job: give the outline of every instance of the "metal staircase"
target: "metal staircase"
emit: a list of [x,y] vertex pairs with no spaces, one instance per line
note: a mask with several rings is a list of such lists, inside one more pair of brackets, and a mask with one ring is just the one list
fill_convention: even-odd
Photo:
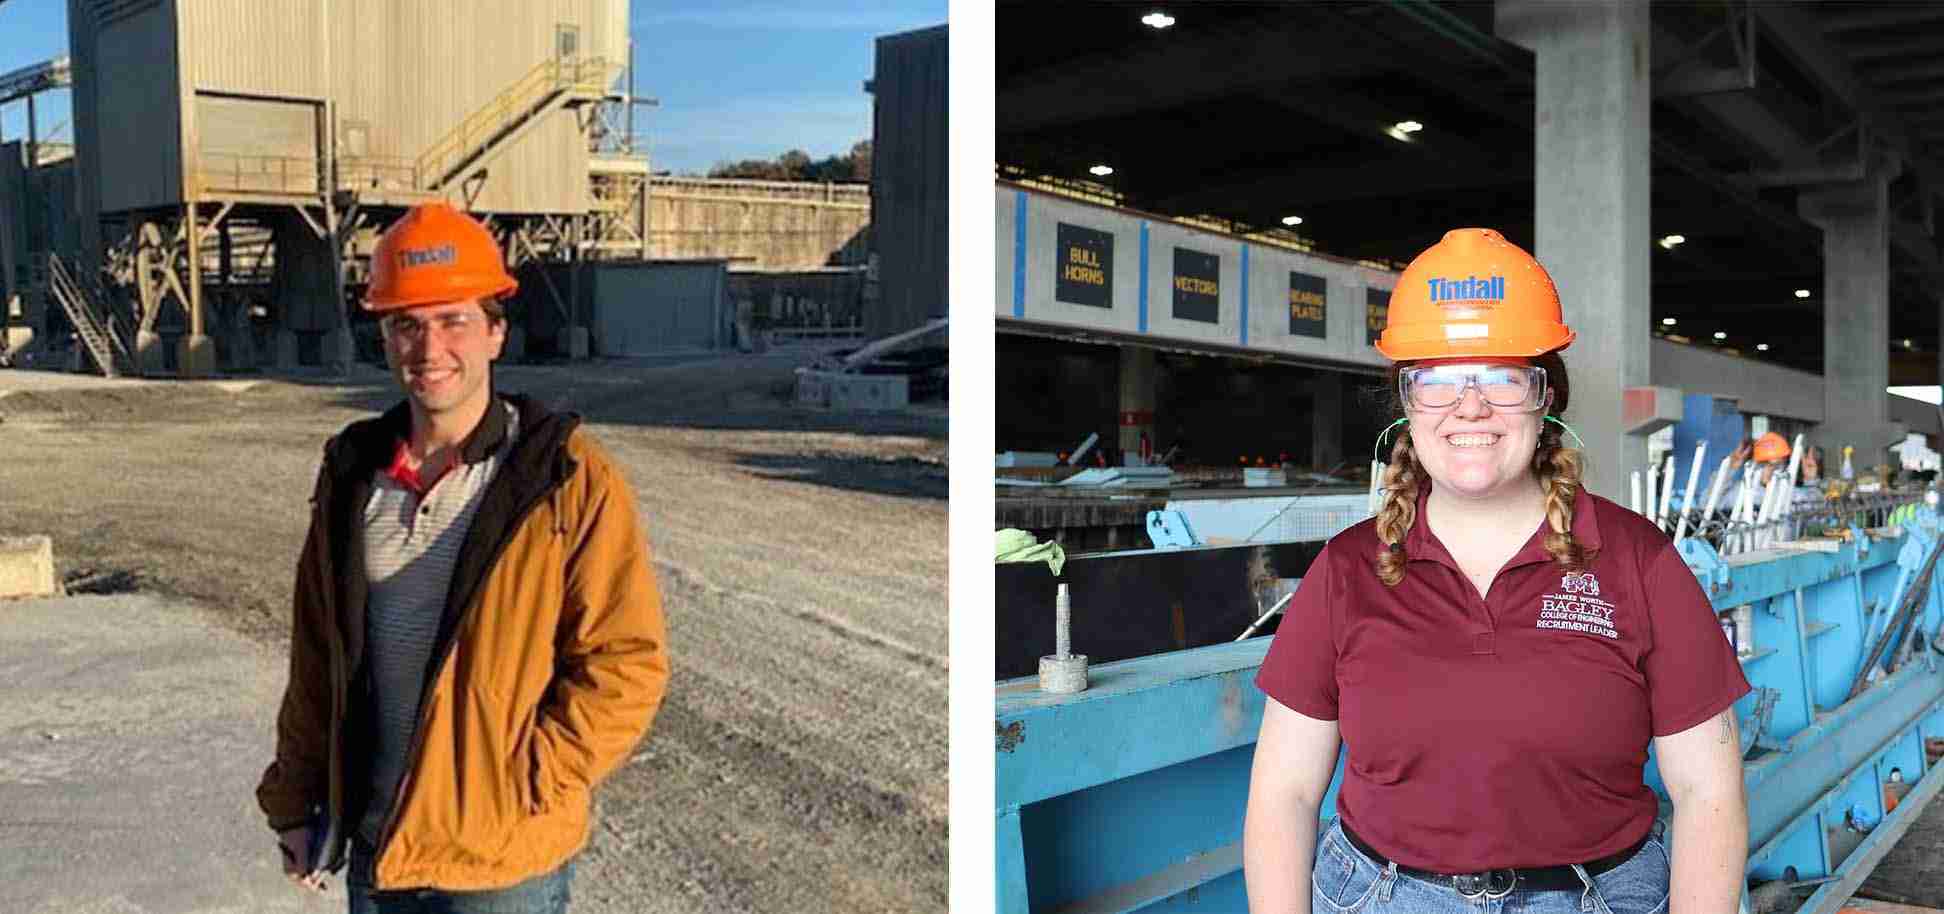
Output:
[[413,169],[420,190],[435,191],[492,161],[552,111],[599,102],[607,93],[606,87],[620,71],[620,65],[601,59],[557,58],[543,61],[432,144],[416,158]]
[[44,263],[36,263],[36,286],[48,290],[52,299],[59,303],[81,341],[105,376],[141,375],[139,365],[125,344],[114,317],[94,307],[90,289],[81,282],[58,255],[48,254]]

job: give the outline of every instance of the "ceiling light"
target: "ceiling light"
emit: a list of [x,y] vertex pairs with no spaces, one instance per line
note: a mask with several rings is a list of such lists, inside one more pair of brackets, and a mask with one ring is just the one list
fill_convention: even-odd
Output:
[[1757,351],[1768,351],[1769,345],[1765,343],[1761,343],[1756,346]]
[[1913,341],[1909,337],[1902,340],[1905,349],[1914,349]]
[[1715,331],[1712,337],[1717,340],[1725,340],[1727,334],[1723,331]]
[[1158,10],[1143,17],[1140,22],[1158,30],[1167,28],[1175,24],[1176,19]]
[[1408,134],[1417,132],[1423,129],[1423,125],[1419,122],[1412,120],[1399,121],[1394,125],[1393,129],[1401,133]]
[[1294,226],[1302,224],[1303,220],[1301,216],[1284,216],[1281,221],[1284,226]]
[[1659,243],[1663,248],[1670,249],[1685,242],[1685,236],[1677,234],[1669,234],[1660,239]]
[[1673,326],[1677,324],[1677,319],[1673,317],[1665,317],[1661,319],[1662,326]]
[[1794,293],[1795,297],[1799,299],[1805,299],[1810,297],[1811,293],[1810,289],[1796,289]]
[[1114,169],[1108,165],[1102,164],[1098,164],[1090,167],[1089,172],[1095,176],[1104,177],[1114,173]]

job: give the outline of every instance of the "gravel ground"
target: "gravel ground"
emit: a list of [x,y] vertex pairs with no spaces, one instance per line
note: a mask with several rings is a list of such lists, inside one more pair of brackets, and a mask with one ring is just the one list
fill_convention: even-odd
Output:
[[[606,361],[575,366],[502,367],[497,384],[582,413],[629,473],[647,523],[669,618],[676,679],[653,730],[632,761],[603,786],[594,838],[577,865],[576,912],[941,910],[947,906],[947,660],[945,408],[936,403],[885,416],[818,414],[790,407],[791,368],[806,357],[798,353]],[[275,660],[287,639],[289,589],[322,440],[345,423],[396,402],[388,376],[367,367],[347,381],[274,377],[206,382],[109,382],[33,372],[0,373],[0,534],[52,534],[60,572],[78,592],[146,591],[186,601]],[[282,668],[270,663],[272,683],[252,682],[242,694],[280,693]]]

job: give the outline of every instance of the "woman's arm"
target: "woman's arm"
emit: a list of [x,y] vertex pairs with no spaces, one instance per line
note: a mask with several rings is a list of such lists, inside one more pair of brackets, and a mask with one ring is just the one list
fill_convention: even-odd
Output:
[[1747,868],[1748,825],[1739,737],[1732,707],[1693,728],[1655,739],[1659,768],[1673,804],[1670,914],[1718,914],[1737,911]]
[[1310,877],[1318,828],[1318,811],[1334,772],[1338,754],[1339,723],[1313,719],[1292,710],[1272,698],[1267,698],[1253,763],[1244,830],[1244,867],[1250,910],[1254,914],[1310,914]]

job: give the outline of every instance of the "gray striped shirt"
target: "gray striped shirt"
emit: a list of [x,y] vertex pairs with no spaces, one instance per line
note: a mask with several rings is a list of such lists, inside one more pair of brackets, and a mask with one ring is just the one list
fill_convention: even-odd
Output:
[[[365,840],[375,845],[392,806],[404,770],[429,663],[459,553],[483,495],[509,449],[501,445],[478,462],[454,465],[422,498],[381,470],[373,478],[373,490],[363,512],[363,556],[367,579],[367,653],[374,696],[375,724],[370,786],[372,800],[358,830]],[[516,440],[519,417],[511,405],[495,398],[494,404],[507,412],[506,443]]]

